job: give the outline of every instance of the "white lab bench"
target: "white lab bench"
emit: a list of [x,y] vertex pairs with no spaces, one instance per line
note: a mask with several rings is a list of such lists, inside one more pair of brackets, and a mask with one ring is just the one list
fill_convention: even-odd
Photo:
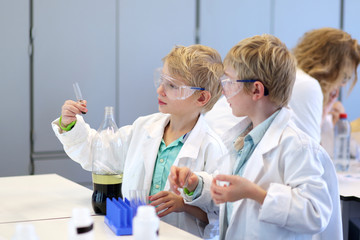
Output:
[[360,218],[360,162],[355,160],[351,160],[349,171],[345,172],[338,172],[339,190],[341,202],[342,214],[342,218],[344,235],[344,240],[347,240],[349,236],[349,221],[353,218]]
[[[93,212],[91,204],[91,199],[92,191],[76,183],[55,174],[47,174],[45,175],[37,175],[0,178],[0,197],[1,201],[0,216],[0,238],[11,239],[15,232],[15,228],[18,223],[30,223],[34,225],[37,234],[40,240],[45,240],[49,239],[56,240],[63,240],[68,238],[68,223],[70,219],[73,207],[86,207],[91,209],[91,213],[94,220],[94,239],[133,239],[133,236],[116,236],[104,222],[104,216],[97,215]],[[195,240],[200,238],[168,224],[160,220],[159,239],[162,240],[172,239],[177,240],[184,239]]]

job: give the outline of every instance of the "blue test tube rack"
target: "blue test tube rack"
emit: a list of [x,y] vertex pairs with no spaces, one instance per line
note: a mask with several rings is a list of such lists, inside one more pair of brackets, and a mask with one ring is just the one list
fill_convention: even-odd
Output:
[[135,209],[132,207],[130,207],[130,203],[127,199],[123,200],[121,198],[115,199],[117,198],[107,198],[106,203],[106,211],[105,222],[109,227],[117,236],[124,235],[132,235],[132,221],[135,214]]

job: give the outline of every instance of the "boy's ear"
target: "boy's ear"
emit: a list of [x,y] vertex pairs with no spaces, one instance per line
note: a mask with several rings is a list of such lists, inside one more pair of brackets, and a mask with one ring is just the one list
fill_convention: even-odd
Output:
[[199,106],[203,106],[208,103],[211,98],[211,93],[207,91],[201,91],[198,96],[197,101],[199,105]]
[[259,81],[255,81],[257,82],[254,82],[253,87],[252,94],[253,92],[253,100],[258,100],[262,98],[263,96],[264,98],[265,93],[265,89],[264,85]]

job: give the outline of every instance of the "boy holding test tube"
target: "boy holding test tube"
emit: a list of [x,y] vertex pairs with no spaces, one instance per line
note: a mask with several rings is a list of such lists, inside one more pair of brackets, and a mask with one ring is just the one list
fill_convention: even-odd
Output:
[[[121,153],[125,162],[122,187],[123,196],[129,198],[129,191],[147,189],[151,205],[155,206],[158,214],[164,221],[203,238],[210,238],[218,235],[218,208],[213,211],[189,204],[185,204],[183,197],[177,195],[170,191],[168,177],[171,166],[187,167],[195,171],[204,171],[213,172],[217,167],[217,160],[227,151],[221,140],[207,125],[203,118],[203,114],[211,109],[221,94],[220,77],[224,74],[221,58],[216,50],[202,45],[193,45],[188,47],[176,47],[163,59],[164,65],[155,81],[158,95],[159,113],[138,118],[131,126],[125,126],[120,128],[117,133],[122,141]],[[85,169],[91,171],[90,142],[96,131],[86,124],[80,113],[87,111],[85,100],[80,103],[68,99],[62,107],[61,123],[58,118],[52,124],[55,134],[62,143],[67,154]],[[75,125],[71,130],[66,128],[71,124]]]
[[[224,61],[225,78],[221,80],[224,94],[232,109],[233,115],[246,118],[232,128],[225,135],[224,142],[228,149],[237,153],[231,166],[232,175],[218,175],[214,177],[204,172],[189,175],[187,187],[190,191],[195,191],[192,197],[185,199],[195,205],[205,205],[220,204],[220,239],[342,239],[342,228],[337,178],[335,170],[331,160],[323,148],[297,127],[291,119],[291,110],[287,108],[295,78],[295,60],[284,44],[274,36],[264,34],[242,40],[229,51]],[[172,166],[169,178],[172,190],[179,194],[176,188],[183,186],[185,177],[191,169]],[[225,186],[217,181],[227,181]]]

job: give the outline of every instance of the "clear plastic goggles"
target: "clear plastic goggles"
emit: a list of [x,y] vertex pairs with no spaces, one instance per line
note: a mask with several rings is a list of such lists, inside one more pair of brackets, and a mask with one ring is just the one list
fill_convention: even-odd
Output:
[[[255,82],[260,80],[251,79],[239,80],[232,80],[228,78],[226,78],[221,80],[221,84],[223,89],[223,92],[226,98],[229,99],[231,98],[240,92],[243,88],[244,84],[240,84],[246,82]],[[264,96],[266,96],[269,94],[268,91],[265,86]]]
[[154,83],[156,88],[163,86],[164,91],[167,97],[174,100],[176,99],[179,100],[183,100],[191,96],[196,91],[201,90],[205,90],[205,88],[197,87],[193,87],[184,85],[179,81],[167,75],[162,73],[162,68],[159,68],[155,70],[154,79]]

